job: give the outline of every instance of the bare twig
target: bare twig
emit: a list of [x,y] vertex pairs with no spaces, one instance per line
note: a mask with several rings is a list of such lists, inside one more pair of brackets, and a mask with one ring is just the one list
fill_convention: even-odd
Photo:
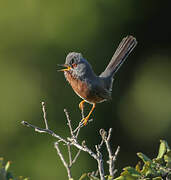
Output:
[[[100,176],[100,180],[105,180],[105,175],[104,171],[102,154],[101,154],[100,150],[105,141],[105,143],[109,156],[109,162],[108,160],[109,166],[109,172],[112,177],[113,177],[116,170],[114,170],[114,163],[116,160],[120,148],[119,145],[114,155],[112,155],[112,153],[109,141],[111,136],[112,129],[109,129],[108,133],[108,137],[105,130],[101,129],[100,132],[102,139],[100,144],[95,146],[96,150],[96,153],[86,146],[85,141],[83,141],[80,145],[77,139],[79,134],[82,127],[84,127],[82,122],[79,123],[77,127],[76,127],[74,131],[71,124],[71,120],[68,112],[65,108],[64,111],[66,116],[67,122],[68,128],[69,126],[70,134],[71,136],[65,139],[55,133],[51,130],[49,129],[47,120],[46,115],[45,103],[43,101],[42,103],[43,118],[45,123],[45,128],[41,128],[24,121],[20,122],[25,126],[33,128],[36,132],[43,133],[47,133],[54,137],[58,140],[55,144],[55,147],[59,156],[65,167],[67,171],[68,177],[70,179],[72,179],[71,172],[71,168],[72,166],[76,161],[79,156],[81,151],[87,152],[87,153],[97,161],[98,167],[98,171]],[[67,146],[68,150],[69,162],[67,163],[64,158],[59,148],[58,144],[59,142],[63,142]],[[78,150],[78,151],[73,159],[72,158],[71,146],[75,146]],[[97,178],[97,172],[96,174],[92,173],[92,176],[96,176]],[[84,113],[82,110],[82,117],[84,117]],[[92,119],[91,118],[88,122],[92,121]]]
[[[69,127],[72,139],[73,138],[74,139],[78,137],[80,130],[83,126],[83,124],[81,121],[79,124],[74,131],[73,131],[72,127],[71,122],[68,111],[65,109],[64,110],[66,117],[66,118],[68,122],[67,124]],[[74,134],[75,132],[76,134],[77,135]]]
[[25,121],[22,121],[21,124],[25,125],[25,126],[33,128],[36,132],[43,133],[47,133],[58,139],[60,141],[64,142],[66,145],[68,143],[65,139],[56,134],[52,131],[48,129],[46,129],[40,128]]
[[77,138],[82,127],[84,126],[82,122],[79,122],[79,124],[74,131],[74,133],[76,133],[75,137],[76,135],[76,139]]
[[116,160],[116,158],[119,152],[120,148],[119,145],[114,155],[112,155],[112,149],[111,151],[110,141],[112,130],[112,128],[110,128],[108,132],[108,136],[106,132],[106,131],[102,129],[100,130],[100,134],[106,145],[107,151],[109,156],[109,160],[107,162],[109,165],[109,173],[111,177],[114,177],[114,175],[116,172],[114,164]]
[[98,168],[95,173],[95,176],[98,176],[99,173]]
[[114,163],[117,159],[118,154],[120,150],[120,146],[118,146],[113,157],[113,161]]
[[[71,135],[73,139],[77,139],[78,136],[81,128],[85,126],[84,125],[83,122],[79,122],[78,126],[77,126],[74,131],[72,128],[71,122],[68,111],[66,110],[68,109],[64,109],[65,114],[68,122],[67,124],[69,127]],[[82,116],[84,119],[84,110],[82,109],[81,113],[82,111]],[[94,119],[90,119],[89,121],[88,119],[88,123],[92,121]]]
[[80,149],[79,149],[72,162],[72,164],[74,164],[79,156],[81,151]]
[[109,158],[109,162],[108,160],[109,166],[109,172],[110,176],[114,177],[114,163],[112,153],[111,147],[109,142],[110,140],[112,129],[111,127],[108,132],[108,136],[105,140],[106,147],[108,152]]
[[110,141],[112,130],[112,128],[110,128],[108,132],[107,142],[108,141]]
[[67,146],[68,147],[68,151],[69,161],[69,167],[73,166],[72,165],[72,161],[71,148],[71,147],[69,143]]
[[55,144],[55,147],[57,151],[57,153],[59,156],[67,171],[68,177],[70,180],[72,178],[71,173],[70,167],[69,166],[66,162],[61,152],[60,151],[57,141]]
[[95,146],[97,153],[97,159],[96,159],[98,164],[98,168],[100,176],[100,178],[101,180],[105,180],[105,176],[104,172],[103,161],[101,151],[100,153],[99,149],[97,145]]
[[104,140],[102,139],[100,144],[98,146],[99,149],[101,149],[104,142]]
[[65,109],[64,110],[66,117],[66,118],[68,122],[67,124],[69,127],[72,138],[75,138],[74,133],[72,129],[71,122],[68,111]]
[[28,127],[34,128],[36,132],[43,133],[47,133],[51,135],[59,140],[58,142],[61,141],[65,143],[65,144],[69,144],[67,143],[70,142],[72,146],[73,144],[74,146],[82,151],[86,152],[95,159],[97,159],[97,155],[95,153],[85,146],[86,147],[82,147],[77,141],[75,141],[71,138],[67,138],[68,141],[67,141],[59,136],[60,135],[55,134],[53,131],[41,128],[40,128],[29,123],[25,121],[22,121],[21,124],[26,125]]
[[45,103],[43,102],[41,103],[42,105],[43,116],[44,120],[46,129],[49,129],[48,126],[46,115]]
[[75,146],[77,148],[82,151],[87,152],[89,155],[95,159],[97,159],[97,157],[96,153],[95,153],[90,149],[86,146],[84,146],[80,145],[77,141],[73,141],[71,138],[67,138],[69,142],[70,140],[71,144],[71,145]]

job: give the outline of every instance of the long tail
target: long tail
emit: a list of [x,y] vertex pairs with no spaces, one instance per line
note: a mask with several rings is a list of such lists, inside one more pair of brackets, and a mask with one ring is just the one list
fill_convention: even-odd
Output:
[[136,38],[130,35],[131,36],[128,36],[124,38],[123,39],[119,45],[111,60],[105,70],[100,76],[101,77],[107,77],[112,76],[116,73],[128,56],[130,54],[137,44]]

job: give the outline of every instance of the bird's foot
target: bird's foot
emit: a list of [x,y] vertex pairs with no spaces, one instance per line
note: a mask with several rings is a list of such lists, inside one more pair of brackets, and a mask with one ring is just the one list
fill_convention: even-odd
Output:
[[82,122],[84,126],[86,126],[89,119],[89,117],[86,117],[82,119],[81,122]]
[[[94,103],[93,102],[93,106],[89,113],[86,117],[81,120],[81,121],[84,125],[85,126],[86,126],[88,121],[89,121],[89,118],[92,113],[94,109],[96,104]],[[80,104],[82,105],[83,103],[84,105],[85,100],[83,100]],[[79,106],[80,106],[81,105],[79,105]]]

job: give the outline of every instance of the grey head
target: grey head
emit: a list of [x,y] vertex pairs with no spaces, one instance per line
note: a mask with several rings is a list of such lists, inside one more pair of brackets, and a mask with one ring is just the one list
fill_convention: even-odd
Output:
[[76,77],[81,79],[82,78],[88,77],[90,78],[95,75],[93,71],[91,66],[85,58],[84,59],[81,53],[74,52],[70,52],[66,57],[66,59],[65,64],[69,66],[70,68],[70,74],[71,72],[73,76],[77,76]]

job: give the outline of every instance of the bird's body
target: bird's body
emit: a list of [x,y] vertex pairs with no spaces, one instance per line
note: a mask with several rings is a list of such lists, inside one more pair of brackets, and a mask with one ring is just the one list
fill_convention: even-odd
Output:
[[112,58],[105,70],[105,71],[100,74],[100,76],[97,76],[94,72],[91,66],[86,59],[85,60],[81,54],[81,53],[72,52],[67,55],[65,64],[63,66],[67,68],[60,71],[64,71],[65,77],[77,95],[81,97],[83,100],[80,104],[79,106],[82,110],[83,106],[83,102],[87,102],[94,105],[87,117],[83,119],[83,123],[86,124],[90,115],[95,107],[95,104],[98,103],[111,99],[112,88],[113,82],[113,78],[115,74],[132,50],[133,50],[137,43],[136,39],[132,36],[127,36],[122,40]]
[[80,79],[81,78],[73,76],[71,72],[67,71],[65,72],[65,76],[67,80],[77,95],[79,96],[87,102],[91,104],[96,103],[98,103],[106,100],[111,99],[111,94],[105,87],[105,83],[103,79],[97,76],[93,76],[88,78],[86,76]]

